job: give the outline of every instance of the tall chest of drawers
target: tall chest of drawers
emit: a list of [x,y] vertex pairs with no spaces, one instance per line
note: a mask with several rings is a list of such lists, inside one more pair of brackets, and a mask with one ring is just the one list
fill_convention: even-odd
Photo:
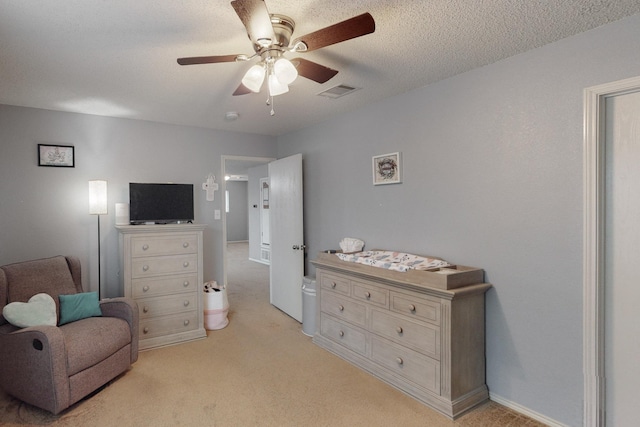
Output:
[[206,337],[204,326],[202,293],[203,275],[203,235],[204,225],[188,224],[146,225],[118,226],[121,258],[121,273],[125,296],[133,298],[138,304],[140,317],[139,328],[139,346],[140,350],[174,344]]
[[341,261],[334,255],[321,254],[313,263],[316,267],[317,297],[317,329],[313,339],[315,343],[363,369],[453,419],[489,398],[485,380],[484,294],[491,285],[484,283],[475,283],[451,289],[439,289],[424,282],[412,281],[421,273],[415,271],[410,274],[385,270],[375,267]]

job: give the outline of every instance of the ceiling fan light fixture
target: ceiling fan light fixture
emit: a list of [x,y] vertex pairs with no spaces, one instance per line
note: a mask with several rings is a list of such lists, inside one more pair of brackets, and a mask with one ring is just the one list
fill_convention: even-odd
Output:
[[246,73],[242,80],[242,84],[253,92],[258,93],[263,83],[265,75],[265,68],[263,63],[259,63],[252,66]]
[[283,94],[289,91],[288,85],[284,83],[280,82],[275,74],[271,73],[268,77],[268,81],[269,93],[271,97]]
[[298,77],[298,73],[296,68],[288,59],[284,58],[278,58],[273,65],[273,70],[279,81],[284,84],[288,85],[292,83]]

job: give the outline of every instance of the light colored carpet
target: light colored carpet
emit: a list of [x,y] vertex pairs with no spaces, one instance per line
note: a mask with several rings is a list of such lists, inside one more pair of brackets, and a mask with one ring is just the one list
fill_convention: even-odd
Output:
[[131,369],[92,395],[59,415],[55,416],[12,398],[0,391],[0,425],[107,426],[408,426],[536,426],[541,424],[491,402],[461,417],[454,422],[317,346],[302,332],[300,324],[269,304],[268,267],[247,259],[247,244],[235,243],[229,245],[230,264],[228,294],[230,306],[228,326],[221,330],[209,331],[207,339],[143,352]]

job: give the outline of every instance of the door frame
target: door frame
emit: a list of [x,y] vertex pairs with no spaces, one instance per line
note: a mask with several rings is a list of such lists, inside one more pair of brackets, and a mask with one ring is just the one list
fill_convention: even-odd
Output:
[[640,91],[640,76],[584,89],[583,205],[583,362],[584,384],[584,426],[605,426],[606,397],[605,393],[604,328],[604,290],[605,198],[605,104],[607,98]]
[[[255,162],[256,166],[269,163],[277,159],[270,157],[255,157],[247,156],[221,155],[221,174],[220,185],[222,197],[222,201],[226,192],[226,181],[224,178],[226,175],[226,160],[235,161]],[[223,201],[221,212],[222,227],[223,257],[223,283],[226,288],[227,284],[227,273],[228,269],[227,264],[228,260],[227,247],[227,225],[226,214],[224,211],[224,203]]]

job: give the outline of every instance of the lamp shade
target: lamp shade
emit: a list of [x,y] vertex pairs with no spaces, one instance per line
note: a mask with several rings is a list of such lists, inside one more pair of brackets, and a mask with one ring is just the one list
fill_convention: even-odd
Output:
[[268,80],[269,94],[272,96],[276,96],[285,93],[289,91],[288,85],[280,82],[275,74],[269,74]]
[[253,66],[249,69],[245,75],[242,80],[242,84],[249,89],[254,92],[258,93],[261,87],[264,80],[265,73],[265,69],[264,64],[260,63]]
[[298,73],[292,62],[285,58],[281,58],[276,60],[273,66],[274,72],[280,82],[287,85],[291,84],[298,77]]
[[89,183],[89,214],[96,215],[104,215],[108,213],[107,204],[107,181],[103,180],[90,180]]

